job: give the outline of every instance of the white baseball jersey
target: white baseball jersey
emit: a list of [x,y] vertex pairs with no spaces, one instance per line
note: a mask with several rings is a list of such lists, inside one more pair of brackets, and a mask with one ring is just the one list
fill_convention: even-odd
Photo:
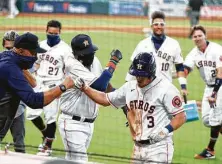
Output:
[[[38,60],[35,62],[40,65],[39,66],[36,76],[37,86],[34,90],[37,92],[42,91],[47,91],[58,85],[62,83],[65,74],[64,71],[65,66],[67,58],[73,56],[71,49],[64,41],[61,41],[56,45],[52,47],[48,46],[47,41],[48,40],[43,40],[45,41],[40,42],[40,46],[46,50],[48,51],[45,53],[38,54]],[[56,99],[42,109],[44,109],[45,110],[39,109],[32,109],[28,107],[27,110],[26,115],[27,119],[32,120],[39,116],[44,112],[45,117],[45,121],[48,125],[49,124],[56,121],[59,108],[59,99]]]
[[130,111],[128,113],[128,118],[131,129],[132,136],[134,140],[138,141],[143,140],[147,140],[150,134],[157,132],[160,128],[164,127],[170,123],[170,117],[179,113],[183,111],[181,98],[180,93],[176,87],[168,80],[164,78],[157,77],[155,80],[143,88],[139,88],[136,81],[134,80],[127,82],[121,87],[115,91],[106,94],[107,99],[110,103],[112,105],[116,108],[124,106],[126,103]]
[[64,76],[65,60],[68,56],[73,56],[72,51],[68,44],[61,40],[58,44],[52,47],[48,46],[47,41],[48,40],[43,40],[45,41],[40,42],[40,46],[48,51],[46,53],[38,54],[38,59],[36,62],[36,63],[41,65],[37,71],[37,76],[38,80],[43,81],[55,81],[63,79]]
[[186,57],[184,64],[192,69],[193,69],[195,65],[198,69],[202,78],[207,85],[211,85],[215,84],[216,74],[216,68],[222,67],[222,46],[219,45],[219,44],[211,42],[209,42],[209,44],[206,49],[204,53],[200,51],[199,50],[197,47],[193,48],[189,54]]
[[[183,58],[181,54],[181,49],[179,43],[174,39],[167,36],[165,40],[157,52],[156,49],[155,49],[153,41],[151,40],[152,36],[149,37],[143,40],[138,44],[133,53],[131,57],[131,61],[133,61],[133,60],[136,56],[137,55],[142,52],[146,52],[154,55],[155,57],[157,69],[156,70],[156,74],[157,76],[162,75],[172,82],[172,73],[174,65],[175,64],[183,63]],[[135,78],[128,73],[125,80],[128,81],[135,79]]]
[[[60,107],[61,111],[72,116],[75,115],[88,118],[94,118],[97,116],[98,110],[98,105],[93,101],[86,95],[81,91],[78,89],[74,88],[68,90],[64,93],[62,95],[60,101]],[[93,62],[91,66],[90,71],[86,68],[78,61],[72,57],[68,58],[68,60],[66,66],[66,71],[69,75],[73,76],[74,79],[78,77],[82,77],[87,84],[89,85],[93,83],[96,79],[96,78],[100,76],[103,70],[101,64],[96,56],[95,56]],[[75,67],[72,66],[75,65]]]

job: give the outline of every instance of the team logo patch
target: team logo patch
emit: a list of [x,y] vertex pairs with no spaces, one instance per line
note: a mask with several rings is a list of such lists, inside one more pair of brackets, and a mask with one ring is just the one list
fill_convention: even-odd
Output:
[[172,101],[172,105],[177,108],[180,108],[182,106],[182,102],[179,96],[175,96]]
[[219,60],[222,61],[222,56],[220,56]]

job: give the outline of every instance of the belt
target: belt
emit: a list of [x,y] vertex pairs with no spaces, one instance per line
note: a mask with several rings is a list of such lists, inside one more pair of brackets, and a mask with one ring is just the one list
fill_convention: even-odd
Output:
[[150,145],[151,143],[150,139],[145,140],[135,141],[136,144],[141,144]]
[[207,86],[212,88],[215,87],[215,84],[209,85],[207,83]]
[[89,123],[93,123],[94,122],[96,118],[91,119],[87,118],[85,118],[77,116],[73,115],[75,116],[72,116],[72,120],[80,121]]

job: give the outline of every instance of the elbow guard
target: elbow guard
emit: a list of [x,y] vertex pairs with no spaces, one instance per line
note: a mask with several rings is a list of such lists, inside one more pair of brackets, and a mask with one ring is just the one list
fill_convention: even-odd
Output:
[[112,78],[112,74],[107,70],[105,69],[102,73],[101,75],[95,82],[90,85],[90,87],[91,87],[99,91],[103,91],[103,93],[106,89],[108,85],[111,78]]

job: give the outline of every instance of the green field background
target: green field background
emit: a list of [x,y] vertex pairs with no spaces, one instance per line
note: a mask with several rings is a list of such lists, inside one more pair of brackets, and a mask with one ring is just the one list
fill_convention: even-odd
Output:
[[[94,135],[88,152],[92,153],[109,155],[126,157],[130,157],[132,150],[132,142],[129,130],[125,125],[126,120],[124,115],[121,110],[118,110],[111,107],[101,107],[100,110],[99,115],[95,123]],[[71,40],[76,34],[83,33],[89,34],[94,42],[99,48],[98,52],[96,54],[104,67],[109,59],[109,53],[114,49],[120,49],[123,54],[123,58],[117,68],[111,82],[117,88],[121,86],[125,81],[125,76],[130,64],[130,57],[134,49],[140,40],[144,38],[143,33],[139,34],[104,31],[68,31],[62,30],[62,39],[66,41],[69,45]],[[216,146],[216,159],[211,161],[199,160],[194,160],[193,157],[195,153],[199,153],[202,149],[206,147],[208,143],[210,133],[208,128],[204,128],[200,120],[192,123],[187,123],[180,129],[175,132],[174,137],[175,152],[173,162],[191,164],[222,164],[222,146],[221,135]],[[105,19],[99,16],[95,19],[86,18],[86,19],[73,16],[68,18],[53,17],[49,15],[48,17],[41,18],[27,17],[23,16],[10,20],[0,16],[0,21],[1,25],[11,29],[15,28],[17,26],[45,26],[48,21],[52,19],[57,19],[62,22],[63,26],[132,26],[137,26],[148,27],[148,20],[136,18],[132,19],[118,19],[120,18]],[[203,94],[204,84],[200,78],[198,70],[194,70],[188,77],[188,90],[189,92],[188,99],[193,100],[201,100],[202,94]],[[28,119],[26,122],[26,134],[25,143],[28,145],[38,146],[41,142],[41,135]],[[178,40],[181,46],[184,58],[193,46],[192,40],[185,38],[174,38]],[[170,20],[166,22],[168,26],[189,27],[189,23],[188,20]],[[120,161],[108,159],[101,159],[93,155],[90,157],[90,161],[95,161],[109,164],[114,163],[121,163]],[[222,23],[214,21],[201,21],[202,24],[207,27],[216,27],[221,28]],[[56,139],[52,146],[55,148],[63,149],[63,145],[58,130]],[[37,34],[41,40],[45,39],[45,31],[35,31],[34,29],[33,33]],[[27,148],[27,153],[37,153],[36,149]],[[3,141],[8,142],[12,141],[10,133]],[[54,153],[55,156],[63,156],[63,153]],[[222,45],[222,40],[213,40],[218,43]],[[0,31],[0,39],[4,32],[5,31]],[[178,86],[177,80],[174,80],[174,84]],[[18,31],[21,34],[25,31]]]

